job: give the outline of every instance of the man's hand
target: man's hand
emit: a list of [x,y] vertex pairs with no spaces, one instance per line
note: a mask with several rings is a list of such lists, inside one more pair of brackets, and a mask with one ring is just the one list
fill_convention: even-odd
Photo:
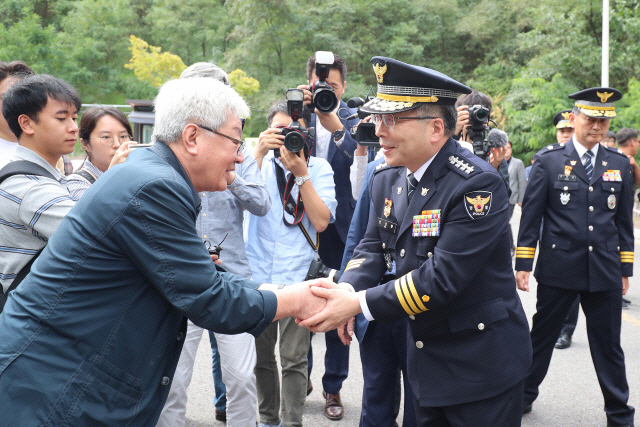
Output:
[[281,157],[280,158],[282,165],[296,177],[308,175],[308,169],[306,159],[304,155],[304,149],[297,153],[293,153],[289,152],[286,148],[282,147],[280,150]]
[[338,327],[337,330],[339,336],[341,340],[344,345],[350,345],[352,341],[352,337],[354,333],[354,329],[355,317],[352,317],[347,323]]
[[313,96],[312,92],[309,89],[309,85],[305,84],[297,85],[297,89],[302,89],[303,91],[304,96],[303,100],[303,104],[308,106],[312,104]]
[[506,152],[506,147],[501,147],[497,148],[490,148],[489,162],[497,171],[501,163],[505,158]]
[[462,105],[457,108],[458,113],[455,133],[458,136],[462,131],[461,140],[466,140],[466,128],[469,122],[469,114],[467,105]]
[[321,312],[326,305],[326,300],[313,294],[310,287],[316,285],[321,285],[323,279],[314,280],[285,286],[279,290],[277,285],[271,284],[261,284],[258,290],[275,292],[278,302],[276,314],[273,320],[275,321],[285,317],[293,317],[299,319],[306,319],[314,316]]
[[529,281],[530,271],[517,271],[515,276],[518,289],[524,291],[529,292]]
[[323,113],[317,110],[315,111],[316,115],[322,126],[330,132],[333,133],[343,128],[344,126],[340,120],[336,112],[335,111],[327,113]]
[[275,128],[268,128],[268,129],[260,133],[258,143],[254,152],[254,157],[258,157],[263,158],[267,154],[270,149],[278,149],[283,146],[284,135],[280,135],[281,129]]
[[623,284],[622,290],[622,294],[625,296],[629,288],[629,279],[627,276],[623,276],[622,279],[622,286]]
[[212,254],[210,254],[210,256],[212,260],[215,264],[222,265],[222,261],[220,260],[218,255]]
[[356,293],[339,287],[326,279],[322,279],[320,286],[312,286],[311,290],[314,295],[326,299],[326,307],[318,314],[300,322],[300,326],[306,327],[313,332],[326,332],[335,329],[339,326],[344,325],[357,314],[361,312],[360,302]]

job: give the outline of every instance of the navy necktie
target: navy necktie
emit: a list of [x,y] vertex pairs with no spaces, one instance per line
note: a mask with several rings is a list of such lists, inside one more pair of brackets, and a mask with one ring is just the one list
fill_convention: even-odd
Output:
[[418,182],[413,173],[410,173],[407,177],[408,185],[407,190],[408,188],[407,194],[409,202],[410,202],[414,192],[418,184]]
[[592,162],[593,152],[590,151],[592,150],[587,150],[586,155],[586,160],[584,165],[586,173],[590,182],[591,179],[593,174],[593,166]]

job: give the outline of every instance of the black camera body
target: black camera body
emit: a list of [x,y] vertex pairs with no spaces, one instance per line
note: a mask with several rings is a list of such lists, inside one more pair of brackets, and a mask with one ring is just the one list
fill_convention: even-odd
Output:
[[[299,155],[300,151],[304,150],[305,158],[309,159],[310,147],[310,141],[312,141],[315,135],[315,128],[305,128],[300,124],[299,119],[302,115],[304,94],[301,89],[288,89],[286,93],[288,115],[292,118],[292,122],[287,126],[277,126],[282,130],[278,133],[285,136],[283,145],[288,151]],[[280,157],[280,149],[274,149],[274,157]]]
[[490,111],[487,108],[480,105],[474,105],[468,107],[467,111],[469,112],[469,123],[466,129],[467,135],[470,137],[474,154],[484,160],[486,160],[491,147],[489,145],[487,141],[488,124]]
[[327,278],[331,280],[336,283],[338,283],[340,277],[340,273],[338,270],[332,269],[324,265],[320,259],[317,259],[311,262],[307,275],[304,280],[306,281],[321,278]]
[[379,138],[376,134],[375,124],[371,122],[360,122],[358,126],[355,136],[357,143],[363,146],[378,148],[380,148]]
[[338,100],[334,89],[326,81],[330,71],[330,67],[334,62],[334,57],[332,52],[317,51],[315,56],[316,60],[316,75],[318,80],[308,87],[308,90],[312,92],[312,106],[319,111],[323,113],[329,113],[335,110],[338,104]]

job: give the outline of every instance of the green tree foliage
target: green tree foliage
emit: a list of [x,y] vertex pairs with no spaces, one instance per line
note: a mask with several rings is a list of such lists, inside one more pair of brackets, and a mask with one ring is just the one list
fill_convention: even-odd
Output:
[[[243,93],[252,108],[253,116],[245,128],[246,136],[255,136],[266,127],[266,111],[275,100],[283,99],[285,90],[306,83],[306,60],[317,50],[333,50],[346,60],[348,71],[345,98],[365,95],[376,83],[369,59],[379,54],[435,69],[490,95],[494,101],[494,119],[509,133],[517,155],[527,160],[539,149],[555,141],[552,117],[558,110],[572,105],[566,96],[573,91],[600,84],[600,46],[602,39],[602,3],[598,0],[542,0],[526,3],[518,0],[314,0],[5,0],[0,3],[0,60],[24,59],[38,72],[48,72],[71,82],[79,89],[85,102],[124,103],[124,98],[153,98],[158,90],[148,81],[140,81],[126,65],[130,59],[129,40],[130,34],[181,58],[187,66],[197,61],[211,61],[228,71],[240,69],[260,83],[260,90]],[[610,125],[615,131],[623,126],[640,127],[640,85],[637,80],[640,72],[640,0],[611,0],[610,21],[610,84],[626,93],[619,105],[619,117]]]

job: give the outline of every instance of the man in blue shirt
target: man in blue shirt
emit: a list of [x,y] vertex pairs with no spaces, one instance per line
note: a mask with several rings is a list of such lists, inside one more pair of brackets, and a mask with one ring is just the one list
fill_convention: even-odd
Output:
[[[304,280],[312,261],[318,258],[312,243],[317,246],[318,236],[335,218],[336,203],[332,168],[326,160],[316,157],[308,157],[308,146],[297,154],[287,151],[283,145],[283,136],[277,126],[288,126],[291,122],[286,102],[278,102],[271,107],[268,118],[269,128],[261,134],[254,156],[261,167],[263,178],[272,201],[271,210],[263,217],[248,214],[245,223],[245,244],[255,280],[280,283],[292,283]],[[308,380],[307,359],[310,337],[308,330],[298,327],[291,317],[272,323],[256,340],[257,363],[256,376],[261,426],[267,427],[283,425],[280,416],[280,384],[277,378],[277,366],[274,353],[275,345],[279,334],[282,369],[282,418],[286,426],[301,426]],[[290,183],[296,178],[288,201],[295,204],[299,194],[304,203],[304,213],[300,221],[311,241],[309,241],[299,226],[292,225],[296,220],[284,209],[277,174],[282,174]],[[309,111],[305,106],[300,124],[305,127],[309,119]],[[279,150],[280,157],[265,158],[266,154],[273,149]],[[295,208],[303,209],[299,202]]]
[[248,106],[233,89],[210,78],[172,79],[161,88],[155,102],[154,147],[134,151],[127,161],[108,170],[85,194],[64,219],[24,281],[10,296],[0,318],[0,411],[6,425],[154,426],[166,399],[186,332],[187,318],[206,329],[229,334],[243,332],[259,335],[272,321],[288,316],[307,318],[325,305],[325,301],[313,298],[306,284],[283,286],[264,284],[222,271],[214,265],[195,227],[200,205],[199,191],[224,191],[237,162],[242,162],[241,119],[249,114]]

